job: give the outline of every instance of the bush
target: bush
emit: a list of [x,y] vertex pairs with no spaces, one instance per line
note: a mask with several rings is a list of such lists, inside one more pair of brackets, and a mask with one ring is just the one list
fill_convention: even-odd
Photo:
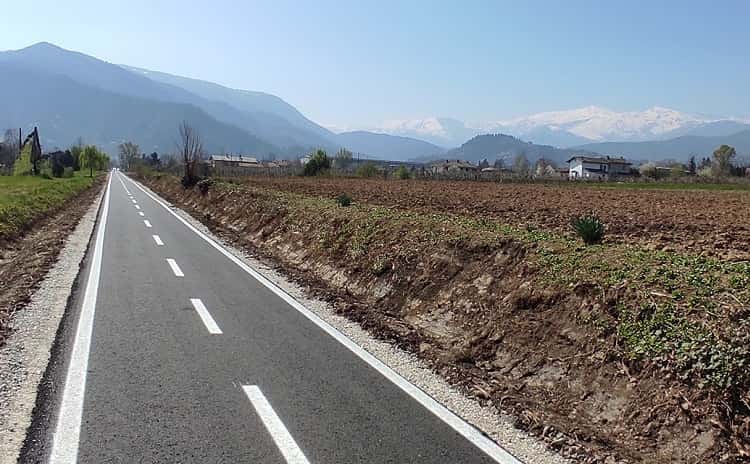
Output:
[[342,207],[346,207],[350,206],[352,202],[352,198],[347,194],[343,193],[336,197],[336,201],[338,205]]
[[72,178],[74,175],[74,168],[72,167],[65,167],[62,173],[61,177],[64,178]]
[[317,150],[315,154],[313,154],[311,158],[304,166],[303,175],[306,176],[314,176],[326,171],[330,169],[331,165],[330,159],[328,158],[327,153],[323,150]]
[[406,166],[400,166],[394,173],[394,175],[397,179],[406,180],[410,179],[411,175],[410,171],[409,170]]
[[13,175],[17,176],[28,175],[32,174],[33,167],[31,161],[31,148],[30,144],[26,144],[23,149],[20,157],[15,161],[13,169]]
[[184,175],[181,179],[181,183],[183,187],[183,188],[188,189],[192,188],[194,186],[200,181],[200,177],[193,175]]
[[133,170],[138,177],[144,178],[153,176],[154,169],[148,165],[143,163],[133,163],[134,165]]
[[574,217],[571,221],[571,225],[579,237],[583,240],[586,245],[591,245],[599,243],[602,241],[605,231],[605,225],[596,215],[585,215],[583,216]]
[[378,175],[378,170],[374,163],[368,162],[357,168],[356,173],[358,177],[370,178],[374,177]]
[[657,167],[654,163],[649,162],[642,165],[638,168],[641,176],[654,179],[658,179],[659,173]]
[[197,182],[197,186],[201,194],[201,195],[205,196],[209,193],[210,187],[214,185],[214,181],[208,177]]
[[65,167],[59,160],[53,160],[51,163],[51,171],[53,176],[56,177],[62,177],[64,173]]
[[43,160],[38,163],[39,172],[42,178],[47,179],[51,179],[56,176],[54,176],[54,172],[51,163],[47,160]]

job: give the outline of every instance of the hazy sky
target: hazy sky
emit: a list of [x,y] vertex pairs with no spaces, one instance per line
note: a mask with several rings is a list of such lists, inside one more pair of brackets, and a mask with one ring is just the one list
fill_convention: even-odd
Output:
[[0,49],[18,49],[43,40],[110,61],[214,81],[228,86],[269,92],[284,98],[318,123],[348,127],[367,126],[386,120],[441,115],[472,121],[509,118],[535,112],[598,105],[617,110],[639,110],[658,105],[685,111],[724,116],[750,116],[750,1],[643,1],[486,1],[337,1],[317,0],[311,2],[220,0],[29,0],[3,2],[0,32]]

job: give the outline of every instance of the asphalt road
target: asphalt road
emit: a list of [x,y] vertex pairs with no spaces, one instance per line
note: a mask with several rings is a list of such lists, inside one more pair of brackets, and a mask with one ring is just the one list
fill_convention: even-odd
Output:
[[509,454],[366,353],[205,236],[181,220],[162,203],[119,172],[113,172],[91,248],[82,303],[49,458],[50,462],[113,463],[197,462],[206,463],[515,463]]

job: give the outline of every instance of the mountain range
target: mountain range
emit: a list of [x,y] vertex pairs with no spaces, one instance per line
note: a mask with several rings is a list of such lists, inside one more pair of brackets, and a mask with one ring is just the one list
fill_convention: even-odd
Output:
[[416,159],[463,158],[475,161],[525,154],[531,160],[542,157],[558,162],[576,151],[621,155],[636,159],[685,159],[691,154],[707,156],[721,143],[733,144],[740,155],[750,155],[750,121],[736,118],[719,118],[686,113],[657,106],[640,112],[618,112],[595,106],[563,111],[546,112],[518,118],[471,124],[452,118],[430,118],[389,121],[369,129],[336,133],[314,122],[281,98],[267,93],[233,89],[209,82],[126,65],[118,65],[42,42],[20,50],[0,52],[0,129],[21,127],[26,131],[38,125],[45,148],[67,147],[81,137],[88,143],[94,143],[114,155],[120,142],[129,141],[139,144],[142,151],[174,152],[178,123],[186,120],[201,133],[205,147],[209,153],[228,152],[263,157],[271,154],[292,159],[320,147],[332,152],[344,147],[364,158],[403,160]]
[[631,160],[655,160],[670,159],[685,162],[692,155],[699,157],[709,157],[714,150],[722,144],[726,144],[735,148],[739,157],[746,159],[750,154],[750,130],[745,130],[734,134],[715,136],[708,136],[688,135],[666,140],[662,140],[638,142],[607,142],[588,144],[577,147],[577,149],[600,153],[611,153],[622,154]]
[[210,152],[230,152],[263,156],[273,154],[294,158],[318,147],[333,151],[344,147],[364,157],[403,159],[440,153],[443,149],[423,141],[360,131],[338,135],[308,119],[295,108],[280,98],[266,93],[232,89],[208,82],[128,66],[112,64],[84,54],[66,50],[49,43],[40,43],[20,50],[0,52],[0,98],[3,102],[3,110],[0,114],[0,127],[21,127],[27,130],[38,125],[44,143],[52,148],[68,146],[79,137],[90,143],[95,143],[112,154],[119,143],[127,140],[139,144],[143,151],[174,152],[178,124],[183,120],[189,121],[201,133],[205,147]]
[[540,113],[513,119],[490,121],[472,124],[451,118],[432,117],[421,119],[388,121],[370,129],[376,132],[422,139],[444,147],[457,146],[469,138],[479,134],[494,133],[509,134],[534,143],[550,145],[565,148],[600,142],[632,142],[662,140],[684,136],[724,136],[750,129],[750,121],[739,119],[710,117],[680,112],[669,108],[655,107],[643,111],[627,112],[618,112],[596,106],[589,106],[571,110]]

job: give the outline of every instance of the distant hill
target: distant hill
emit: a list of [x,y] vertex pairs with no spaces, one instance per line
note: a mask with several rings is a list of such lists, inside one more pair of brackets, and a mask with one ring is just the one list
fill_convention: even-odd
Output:
[[237,127],[221,123],[212,118],[202,110],[192,105],[145,99],[110,92],[77,82],[65,76],[49,73],[13,62],[0,62],[0,101],[4,102],[0,116],[0,127],[18,127],[19,121],[23,122],[23,127],[27,132],[33,126],[39,126],[43,145],[47,149],[68,147],[80,136],[88,143],[95,143],[111,154],[116,154],[118,144],[124,141],[132,141],[138,144],[144,152],[155,151],[163,153],[175,151],[178,121],[187,120],[201,133],[206,149],[213,151],[229,151],[259,153],[268,153],[274,151],[275,147]]
[[684,136],[662,141],[634,142],[614,142],[587,144],[577,147],[583,150],[587,150],[609,154],[621,155],[631,159],[648,160],[672,159],[685,161],[692,155],[707,157],[719,146],[723,144],[731,145],[736,149],[739,156],[750,156],[750,129],[730,135],[714,136]]
[[525,142],[515,137],[503,134],[488,134],[476,136],[457,148],[446,152],[442,157],[448,159],[461,159],[474,162],[478,162],[486,158],[490,163],[499,158],[505,159],[509,164],[516,155],[523,154],[532,162],[542,158],[557,164],[563,164],[572,154],[581,153],[581,150],[567,149],[561,149],[547,145],[537,145],[529,142]]
[[335,139],[338,143],[353,152],[370,157],[389,160],[407,160],[422,157],[436,156],[441,154],[446,150],[433,144],[424,141],[406,137],[394,136],[363,131],[339,133]]

